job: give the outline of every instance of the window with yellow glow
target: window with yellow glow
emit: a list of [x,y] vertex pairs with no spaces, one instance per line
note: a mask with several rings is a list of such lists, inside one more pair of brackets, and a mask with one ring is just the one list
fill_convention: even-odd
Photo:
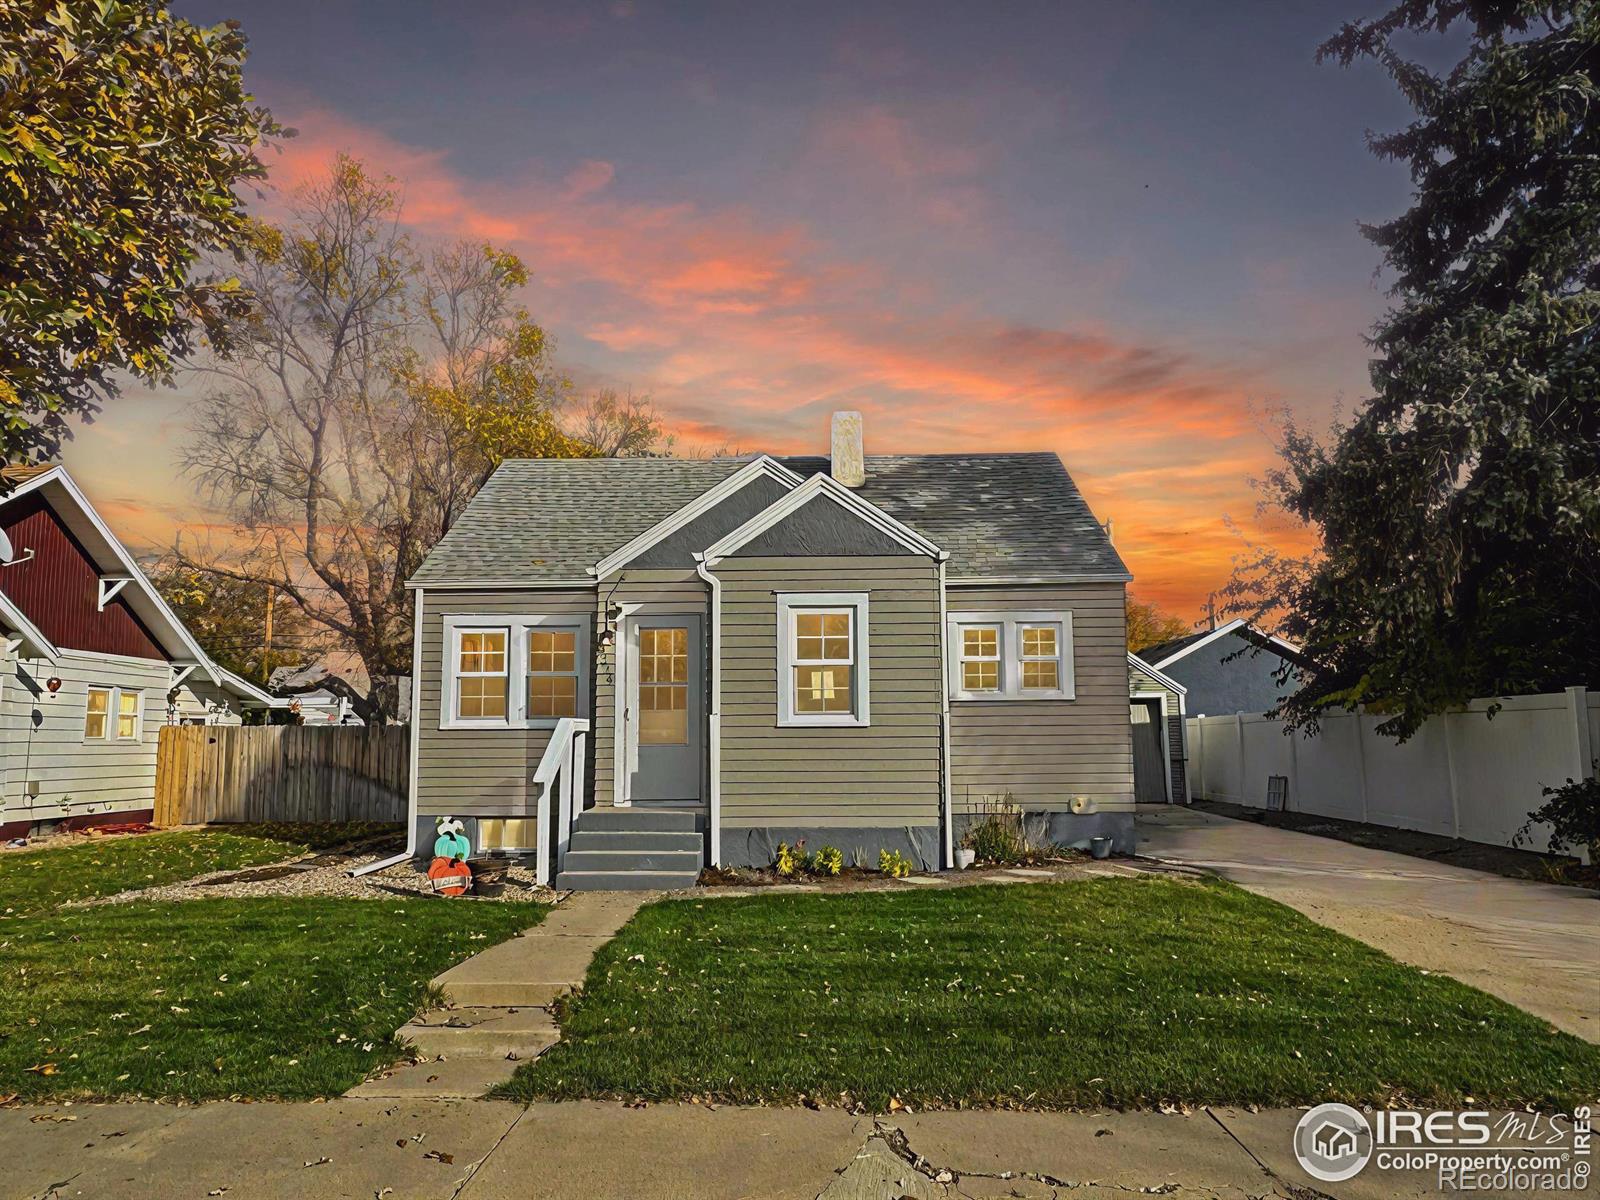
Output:
[[111,692],[107,689],[92,688],[88,689],[84,736],[86,740],[107,738]]
[[1019,627],[1019,660],[1021,668],[1021,686],[1024,691],[1035,690],[1057,691],[1060,685],[1059,627],[1054,625],[1024,626]]
[[853,711],[853,617],[850,609],[828,611],[796,610],[793,615],[795,645],[792,659],[794,678],[794,711],[798,714],[849,713]]
[[507,715],[508,693],[508,630],[460,630],[456,680],[456,717],[463,719],[504,719]]
[[1001,689],[1001,667],[1003,632],[1002,626],[966,626],[961,629],[960,659],[962,687],[964,691],[976,693],[997,692]]
[[639,741],[641,745],[683,745],[688,743],[689,630],[684,626],[639,629]]
[[533,718],[576,717],[578,688],[577,633],[569,629],[543,629],[532,626],[528,632],[527,717]]
[[142,700],[142,694],[137,691],[118,691],[117,726],[117,739],[122,740],[135,740],[139,737]]

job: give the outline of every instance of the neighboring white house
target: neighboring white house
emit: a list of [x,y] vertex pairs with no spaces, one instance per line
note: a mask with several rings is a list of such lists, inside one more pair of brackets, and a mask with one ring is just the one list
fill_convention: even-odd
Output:
[[42,825],[79,825],[147,819],[153,811],[158,729],[166,723],[238,724],[246,708],[281,707],[283,703],[211,661],[62,466],[0,469],[7,492],[0,500],[0,762],[0,835],[17,837]]

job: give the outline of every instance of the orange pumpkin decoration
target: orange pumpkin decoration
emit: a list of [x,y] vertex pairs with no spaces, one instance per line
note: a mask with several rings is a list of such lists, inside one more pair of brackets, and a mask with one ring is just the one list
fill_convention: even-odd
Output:
[[433,859],[427,873],[430,881],[430,886],[435,893],[447,896],[460,896],[470,889],[472,882],[472,871],[466,862],[441,856]]

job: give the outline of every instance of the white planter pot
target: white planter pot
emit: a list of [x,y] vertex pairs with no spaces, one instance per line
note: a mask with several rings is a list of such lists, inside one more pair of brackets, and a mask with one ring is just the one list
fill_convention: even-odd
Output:
[[975,860],[975,850],[968,848],[955,848],[954,853],[955,868],[962,870],[971,868]]

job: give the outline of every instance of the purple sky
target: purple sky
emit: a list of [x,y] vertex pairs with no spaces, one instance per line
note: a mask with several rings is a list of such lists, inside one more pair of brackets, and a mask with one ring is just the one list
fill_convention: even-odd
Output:
[[[282,185],[312,176],[346,148],[405,182],[408,219],[421,235],[486,237],[519,251],[534,273],[528,304],[557,339],[560,362],[585,386],[611,384],[653,394],[686,444],[820,451],[830,410],[852,406],[866,412],[869,451],[1056,449],[1102,517],[1112,516],[1139,594],[1194,617],[1238,545],[1222,520],[1283,540],[1256,523],[1247,479],[1271,458],[1252,411],[1283,404],[1316,423],[1365,392],[1364,331],[1383,309],[1375,253],[1355,227],[1403,209],[1409,189],[1404,169],[1369,156],[1362,133],[1403,124],[1408,111],[1376,69],[1316,67],[1313,49],[1344,18],[1371,14],[1324,3],[782,5],[403,3],[174,3],[196,20],[241,19],[252,43],[248,80],[259,99],[302,134],[271,160]],[[207,516],[171,464],[183,431],[183,392],[130,395],[67,450],[66,459],[132,542],[160,543]]]

